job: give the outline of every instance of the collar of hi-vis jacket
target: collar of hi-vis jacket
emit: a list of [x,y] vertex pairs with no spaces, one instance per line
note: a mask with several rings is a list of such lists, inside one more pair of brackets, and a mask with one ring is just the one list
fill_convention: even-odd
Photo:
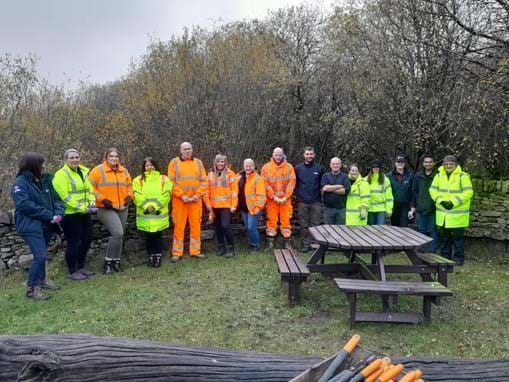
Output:
[[276,166],[281,168],[282,167],[286,165],[287,161],[283,159],[279,165],[273,158],[271,158],[271,162]]
[[116,172],[124,172],[125,170],[125,169],[119,162],[117,170],[112,169],[107,162],[108,161],[103,161],[103,163],[102,164],[105,170],[105,171]]

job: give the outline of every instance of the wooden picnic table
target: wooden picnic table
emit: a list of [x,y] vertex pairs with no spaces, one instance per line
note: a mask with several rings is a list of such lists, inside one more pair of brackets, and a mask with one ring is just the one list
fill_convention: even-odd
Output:
[[[386,281],[386,273],[411,273],[420,274],[424,281],[432,281],[431,274],[433,269],[422,262],[417,255],[417,249],[422,246],[431,242],[431,238],[409,228],[398,227],[385,225],[369,226],[322,225],[309,228],[310,233],[315,242],[319,245],[307,263],[310,272],[331,273],[362,273],[364,277]],[[412,264],[385,265],[384,257],[390,253],[405,252]],[[349,257],[350,263],[325,263],[326,253],[335,251],[343,253]],[[367,264],[359,257],[359,253],[368,253],[372,255],[371,264]]]
[[[447,289],[447,273],[453,270],[449,264],[432,263],[416,252],[418,248],[431,242],[431,238],[409,228],[398,227],[385,225],[365,226],[323,225],[308,228],[312,237],[319,245],[306,264],[310,272],[315,272],[335,274],[339,273],[361,275],[364,279],[377,281],[366,281],[355,279],[336,278],[335,282],[339,289],[345,293],[350,303],[350,319],[352,324],[357,321],[398,322],[418,323],[431,318],[431,301],[439,305],[441,296],[449,296],[453,293]],[[390,306],[397,303],[399,295],[423,296],[423,314],[393,312]],[[377,294],[381,296],[383,312],[357,312],[356,296],[360,294]],[[421,282],[387,281],[387,273],[401,273],[418,274],[421,278]],[[384,257],[390,254],[404,252],[412,264],[385,264]],[[349,262],[326,262],[326,255],[331,252],[341,252],[348,257]],[[371,254],[370,262],[365,261],[359,254]],[[433,282],[433,274],[438,276],[438,282]]]

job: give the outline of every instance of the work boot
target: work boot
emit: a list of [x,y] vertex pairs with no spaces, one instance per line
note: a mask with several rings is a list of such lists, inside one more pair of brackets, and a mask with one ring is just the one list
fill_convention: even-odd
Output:
[[225,258],[231,258],[235,255],[234,246],[232,245],[228,245],[228,250],[226,251]]
[[266,251],[270,251],[274,249],[275,238],[273,237],[267,237],[267,246]]
[[113,260],[105,260],[104,265],[104,274],[109,276],[113,274],[114,270],[113,269]]
[[222,244],[218,244],[218,248],[216,254],[218,256],[222,256],[226,254],[227,252],[226,248],[224,243],[220,243]]
[[147,267],[154,267],[155,261],[155,255],[150,255],[147,262]]
[[80,268],[79,270],[78,268],[78,272],[85,276],[90,277],[95,275],[95,272],[88,270],[84,268]]
[[154,257],[153,267],[157,268],[161,267],[162,254],[156,254]]
[[170,261],[173,263],[179,262],[181,260],[181,256],[174,256],[176,255],[172,256]]
[[194,258],[202,260],[207,259],[208,256],[204,254],[200,253],[200,254],[194,256]]
[[30,299],[44,301],[42,300],[47,300],[51,297],[40,292],[40,289],[37,287],[27,287],[26,295],[26,298]]
[[39,285],[40,288],[43,289],[54,291],[61,289],[59,288],[61,287],[57,285],[51,281],[50,282],[47,278],[46,280],[40,282]]
[[120,259],[116,258],[118,259],[113,259],[112,267],[114,272],[118,272],[117,273],[122,271],[121,268],[120,263]]
[[79,281],[86,280],[88,277],[81,273],[77,271],[72,273],[67,276],[68,279],[74,281]]

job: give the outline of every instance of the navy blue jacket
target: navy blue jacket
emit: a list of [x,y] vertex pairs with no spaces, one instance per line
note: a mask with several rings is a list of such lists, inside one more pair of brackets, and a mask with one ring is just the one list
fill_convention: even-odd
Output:
[[64,206],[52,186],[51,181],[51,175],[47,174],[43,174],[40,182],[34,182],[32,172],[25,171],[15,179],[11,189],[11,196],[15,205],[15,222],[17,232],[21,235],[40,235],[52,229],[50,222],[56,214],[64,217]]
[[321,199],[321,184],[320,184],[322,176],[325,171],[323,166],[314,162],[310,163],[312,164],[301,163],[296,166],[295,170],[297,182],[296,189],[297,191],[296,196],[298,202],[309,203],[319,203]]
[[411,199],[411,189],[413,181],[414,176],[411,172],[405,169],[401,180],[396,179],[396,170],[393,170],[385,175],[389,178],[391,183],[392,191],[395,203],[410,203]]

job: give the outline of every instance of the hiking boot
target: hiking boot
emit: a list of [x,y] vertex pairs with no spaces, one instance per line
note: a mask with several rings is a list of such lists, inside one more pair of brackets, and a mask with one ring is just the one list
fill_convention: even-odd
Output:
[[231,257],[235,256],[234,246],[233,245],[229,245],[228,248],[227,252],[226,250],[225,258],[233,258]]
[[176,263],[180,261],[181,260],[181,256],[174,256],[176,255],[172,256],[170,261],[173,263]]
[[90,277],[95,275],[95,272],[88,270],[85,268],[81,268],[77,270],[79,271],[78,272],[87,277]]
[[301,247],[301,252],[306,253],[311,251],[311,247],[309,246],[304,245],[304,246]]
[[40,289],[37,287],[27,287],[27,289],[25,297],[29,299],[38,300],[42,301],[47,300],[51,297],[40,292]]
[[114,272],[118,272],[117,273],[122,271],[121,268],[120,263],[120,259],[113,259],[112,267]]
[[224,244],[218,244],[218,248],[216,254],[218,256],[222,256],[226,254],[227,252],[226,248]]
[[112,275],[114,271],[113,270],[113,261],[111,260],[105,260],[104,267],[104,274],[110,276]]
[[67,277],[69,280],[76,281],[81,281],[86,279],[89,278],[80,272],[78,271],[68,275]]
[[161,267],[162,254],[156,254],[154,257],[153,263],[153,267],[157,268]]
[[261,248],[258,246],[256,246],[251,244],[250,243],[249,248],[247,253],[249,254],[259,252],[261,251]]
[[39,285],[40,288],[43,289],[54,291],[61,289],[59,288],[61,287],[52,282],[46,279],[46,280],[40,282]]
[[150,255],[147,262],[147,267],[153,267],[156,265],[154,265],[156,260],[155,257],[155,255]]
[[204,254],[200,253],[200,254],[194,256],[194,258],[204,260],[205,258],[206,260],[208,256]]

